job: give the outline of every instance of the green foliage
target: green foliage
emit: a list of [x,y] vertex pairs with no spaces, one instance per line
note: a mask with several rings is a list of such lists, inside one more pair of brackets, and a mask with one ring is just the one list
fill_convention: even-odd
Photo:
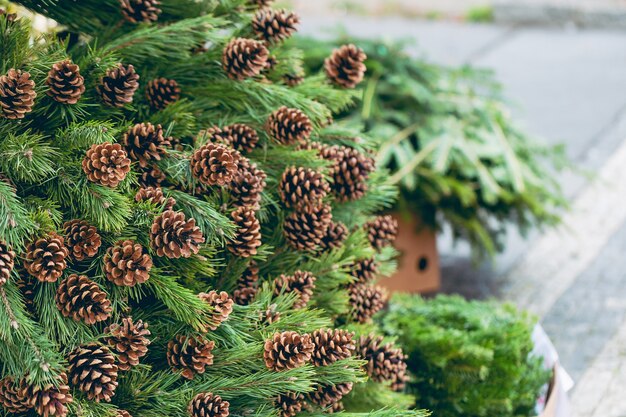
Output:
[[472,8],[468,11],[466,15],[466,19],[471,22],[478,23],[484,23],[493,22],[494,18],[494,13],[493,6],[489,5],[484,5],[480,6],[476,6]]

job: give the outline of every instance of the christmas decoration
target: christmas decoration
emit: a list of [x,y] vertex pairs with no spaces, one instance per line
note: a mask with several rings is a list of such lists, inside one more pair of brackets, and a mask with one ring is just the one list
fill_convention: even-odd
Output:
[[72,105],[77,103],[85,91],[84,78],[80,73],[78,65],[74,64],[69,60],[65,60],[54,64],[49,72],[46,82],[49,88],[48,95],[58,102],[65,104]]
[[307,363],[311,358],[315,346],[311,340],[310,335],[306,334],[301,335],[293,331],[289,331],[281,333],[275,333],[272,338],[266,341],[264,347],[264,358],[267,368],[278,371],[293,369],[300,367]]
[[201,293],[198,295],[200,299],[209,304],[212,308],[212,323],[209,327],[209,330],[216,330],[220,324],[227,320],[232,311],[234,302],[226,292],[218,292],[213,290],[208,293]]
[[15,264],[15,252],[10,249],[7,244],[0,241],[0,286],[6,284],[10,277]]
[[188,407],[188,412],[191,417],[229,417],[229,407],[230,405],[228,401],[224,401],[220,396],[209,392],[205,392],[198,394],[193,398]]
[[301,271],[297,271],[292,275],[282,275],[274,281],[275,292],[276,296],[282,293],[296,293],[298,296],[298,300],[294,303],[293,308],[299,309],[305,307],[309,301],[313,293],[316,279],[310,272]]
[[67,266],[66,260],[69,255],[69,251],[65,246],[63,237],[53,233],[45,237],[36,240],[30,243],[27,247],[24,262],[24,267],[28,273],[42,282],[56,282]]
[[285,238],[294,249],[304,251],[314,251],[320,245],[322,240],[326,234],[332,220],[332,214],[329,206],[322,204],[305,206],[297,212],[292,213],[286,218],[283,226]]
[[166,150],[170,145],[169,139],[164,137],[161,125],[154,126],[150,123],[139,123],[130,128],[124,135],[123,142],[129,157],[134,161],[138,161],[141,167],[148,167],[151,162],[160,160],[162,155],[166,154]]
[[146,95],[152,108],[156,110],[161,110],[180,99],[181,90],[178,84],[175,80],[163,78],[159,78],[148,82],[146,89]]
[[317,366],[326,366],[339,360],[349,358],[355,349],[355,345],[352,340],[354,333],[339,329],[332,330],[324,329],[320,329],[312,333],[312,339],[315,346],[312,358],[312,362]]
[[319,204],[331,189],[322,174],[311,169],[291,167],[284,171],[279,187],[281,199],[286,207],[296,208],[308,205]]
[[117,66],[109,70],[101,80],[97,90],[101,96],[103,102],[107,105],[113,107],[123,107],[132,102],[134,94],[139,86],[139,76],[135,71],[133,65],[128,65],[118,64]]
[[244,79],[258,76],[266,66],[269,58],[269,52],[266,47],[262,42],[250,39],[238,38],[233,40],[224,48],[222,60],[224,70],[230,78],[237,80],[244,80]]
[[255,15],[252,22],[253,29],[258,37],[268,42],[275,43],[283,41],[291,36],[297,30],[296,26],[298,25],[300,20],[297,14],[283,10],[276,11],[268,8],[261,8]]
[[148,324],[140,320],[134,322],[132,318],[128,317],[122,319],[121,324],[115,323],[105,328],[104,332],[109,334],[105,340],[111,350],[116,354],[118,367],[120,371],[127,371],[133,367],[138,365],[141,358],[147,354],[150,341],[148,338],[151,334],[148,328]]
[[115,362],[115,357],[107,347],[95,343],[91,343],[78,347],[68,355],[68,374],[70,383],[81,391],[86,394],[87,398],[97,401],[110,401],[117,387],[118,367]]
[[107,297],[106,293],[100,289],[98,285],[83,275],[71,274],[61,282],[56,293],[56,306],[63,316],[70,317],[76,321],[82,321],[87,324],[94,324],[106,320],[110,317],[112,310],[111,303]]
[[193,153],[191,161],[191,167],[193,174],[201,183],[211,186],[225,186],[232,180],[238,169],[238,164],[241,157],[238,152],[220,144],[208,143]]
[[0,75],[0,114],[3,118],[12,119],[20,119],[24,118],[26,114],[31,112],[37,95],[34,89],[35,85],[34,81],[30,79],[30,73],[19,70],[10,69],[6,75]]
[[363,80],[366,69],[364,62],[367,58],[366,54],[359,48],[354,45],[349,44],[334,50],[330,57],[326,59],[324,67],[327,75],[330,80],[341,87],[348,88],[354,88]]
[[266,186],[266,173],[258,168],[256,164],[252,163],[246,158],[241,158],[238,170],[234,175],[233,179],[230,185],[230,191],[231,195],[234,200],[233,204],[237,206],[246,206],[255,210],[259,210],[262,193]]
[[117,187],[119,183],[123,181],[130,170],[130,164],[131,162],[126,153],[119,144],[106,143],[102,144],[95,144],[91,146],[82,162],[82,168],[88,179],[94,183],[113,188]]
[[387,296],[386,292],[382,287],[369,285],[369,284],[358,283],[351,285],[349,290],[350,302],[352,306],[352,317],[360,323],[368,323],[374,315],[384,307]]
[[76,219],[64,223],[63,227],[66,237],[65,242],[70,251],[72,258],[77,261],[81,261],[87,258],[92,258],[97,254],[102,242],[101,236],[98,233],[96,228],[88,224],[86,221]]
[[259,246],[261,246],[260,224],[253,209],[245,206],[236,209],[231,216],[237,228],[236,237],[229,243],[228,248],[233,254],[245,258],[255,255]]
[[123,15],[126,20],[132,23],[141,23],[143,22],[148,23],[157,21],[161,10],[158,6],[161,3],[157,0],[120,0],[121,10]]
[[398,235],[398,222],[391,215],[385,215],[383,216],[379,216],[375,219],[365,224],[365,228],[368,234],[368,238],[373,247],[379,250],[393,243]]
[[199,252],[200,246],[205,240],[199,227],[197,227],[194,219],[187,220],[183,212],[176,212],[172,210],[168,210],[155,218],[150,231],[151,245],[156,252],[158,256],[165,256],[169,258],[187,258]]
[[266,126],[269,134],[278,141],[283,144],[294,144],[298,143],[302,144],[306,143],[309,139],[313,129],[311,121],[305,113],[298,109],[290,108],[283,106],[269,116]]
[[214,355],[211,353],[215,345],[214,341],[209,341],[201,337],[189,337],[178,334],[175,339],[169,342],[167,348],[167,361],[174,372],[181,372],[182,376],[188,379],[193,379],[196,374],[203,374],[208,366],[213,364]]
[[119,286],[134,286],[148,281],[150,271],[153,265],[152,259],[145,248],[139,244],[130,240],[119,241],[108,249],[104,259],[104,270],[107,279]]

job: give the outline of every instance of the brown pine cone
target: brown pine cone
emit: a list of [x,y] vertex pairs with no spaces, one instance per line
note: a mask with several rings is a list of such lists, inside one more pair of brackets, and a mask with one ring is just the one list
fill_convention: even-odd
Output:
[[227,293],[223,291],[219,292],[213,290],[208,293],[202,293],[198,294],[199,298],[211,306],[213,310],[211,321],[212,323],[208,330],[215,330],[225,321],[226,321],[233,310],[233,301]]
[[125,66],[119,63],[118,66],[108,70],[106,74],[101,80],[97,88],[99,94],[106,105],[120,108],[132,102],[134,94],[139,86],[139,76],[135,71],[132,65]]
[[297,26],[300,22],[300,18],[296,13],[283,10],[276,11],[268,8],[261,8],[255,15],[252,21],[252,27],[258,38],[259,38],[271,43],[277,43],[283,41],[288,38],[297,31]]
[[378,250],[393,243],[397,237],[398,233],[398,222],[390,215],[382,215],[365,224],[365,229],[368,234],[368,239],[373,247]]
[[16,381],[10,377],[4,377],[0,382],[0,403],[8,413],[19,414],[26,412],[33,407],[31,399],[28,395],[27,388],[28,390],[28,385],[25,380],[20,380]]
[[300,413],[305,405],[305,398],[303,394],[299,393],[290,392],[285,394],[280,394],[277,398],[275,402],[276,407],[279,409],[279,413],[280,417],[293,417]]
[[216,185],[220,186],[224,186],[230,183],[233,179],[238,169],[238,165],[241,157],[239,152],[224,145],[212,143],[207,143],[193,153],[190,164],[194,177],[204,185],[212,186]]
[[54,64],[49,72],[46,82],[49,88],[47,94],[55,100],[60,103],[72,105],[78,102],[85,90],[84,79],[79,70],[79,66],[71,62],[71,60],[65,60]]
[[315,366],[327,366],[337,361],[351,357],[356,347],[353,341],[354,333],[338,329],[333,330],[325,329],[321,329],[313,332],[312,337],[315,347],[313,354],[312,361]]
[[274,1],[275,0],[248,0],[249,3],[253,5],[255,5],[260,8],[267,7],[271,5]]
[[43,238],[38,239],[27,246],[24,261],[24,267],[28,273],[36,278],[41,282],[56,282],[63,273],[67,266],[66,258],[69,256],[69,250],[65,247],[63,237],[53,233]]
[[115,360],[115,357],[107,347],[96,343],[90,343],[78,347],[68,355],[68,371],[70,383],[84,393],[89,400],[102,401],[110,402],[118,385],[117,379],[118,375],[118,367]]
[[300,110],[283,106],[270,115],[267,121],[267,129],[269,134],[276,140],[285,145],[298,143],[303,144],[308,141],[313,130],[311,121],[306,114]]
[[238,151],[246,153],[251,151],[256,148],[259,140],[258,132],[252,128],[244,124],[231,124],[220,129],[220,136],[226,141],[224,142]]
[[16,283],[16,284],[22,295],[24,300],[24,304],[28,312],[32,315],[36,315],[36,309],[35,311],[34,301],[36,293],[36,284],[37,280],[30,276],[24,269],[19,272],[20,278]]
[[114,416],[117,417],[132,417],[132,416],[128,411],[124,410],[118,410],[116,415]]
[[125,286],[132,287],[138,284],[145,283],[149,278],[150,271],[153,265],[153,261],[147,250],[140,244],[130,240],[119,241],[113,246],[108,249],[103,260],[104,264],[103,268],[107,279],[119,286]]
[[298,208],[306,205],[319,204],[326,196],[331,189],[321,173],[311,169],[299,167],[290,167],[285,170],[282,176],[279,186],[279,191],[281,199],[287,208]]
[[155,161],[159,161],[166,153],[166,149],[170,147],[169,138],[164,137],[161,125],[154,126],[150,123],[139,123],[130,128],[124,135],[123,142],[126,151],[131,159],[139,162],[140,167],[145,168],[152,164]]
[[4,75],[0,76],[0,116],[9,119],[20,119],[24,118],[26,113],[31,113],[34,102],[37,95],[34,89],[35,85],[34,81],[30,79],[30,73],[19,70],[11,69]]
[[274,294],[277,296],[283,294],[297,293],[298,297],[297,301],[294,303],[293,308],[298,309],[305,307],[312,297],[315,286],[316,277],[309,272],[301,271],[297,270],[293,275],[282,275],[274,280]]
[[87,258],[95,257],[102,243],[101,237],[98,233],[96,228],[90,225],[85,221],[76,219],[64,223],[63,227],[65,232],[67,246],[70,250],[72,257],[77,261],[81,261]]
[[66,417],[68,414],[67,404],[73,403],[73,398],[70,392],[70,388],[67,384],[68,378],[66,374],[61,374],[57,384],[48,383],[42,387],[29,386],[27,396],[30,400],[37,414],[43,417],[47,417],[51,416],[58,417]]
[[259,321],[265,325],[270,325],[279,321],[281,316],[280,312],[277,309],[277,304],[271,304],[266,310],[259,313]]
[[332,169],[333,184],[332,189],[338,200],[342,202],[358,200],[364,195],[367,190],[367,180],[369,176],[375,169],[375,163],[373,159],[364,155],[355,149],[343,146],[339,147],[334,146],[322,151],[322,156],[327,159],[326,155],[333,159],[335,164]]
[[200,246],[205,240],[199,227],[196,226],[195,219],[186,220],[184,213],[167,210],[155,218],[151,228],[151,246],[156,252],[158,256],[165,256],[173,259],[182,258],[187,258],[199,252]]
[[339,222],[331,222],[324,237],[321,239],[319,250],[324,251],[340,248],[343,244],[343,242],[347,239],[348,233],[348,229],[343,223]]
[[147,354],[150,343],[148,337],[152,334],[148,329],[148,324],[139,319],[135,324],[132,318],[123,318],[121,324],[112,324],[103,331],[110,335],[105,338],[106,343],[117,356],[117,362],[120,371],[126,371],[139,364],[141,358]]
[[256,164],[252,163],[246,158],[242,157],[240,161],[238,171],[234,174],[233,179],[230,185],[230,193],[233,200],[233,205],[237,207],[247,206],[255,210],[259,210],[263,191],[266,186],[266,176],[265,172],[257,168]]
[[306,334],[301,335],[293,331],[288,331],[280,333],[275,333],[272,338],[265,341],[264,348],[264,360],[267,368],[276,371],[280,371],[292,369],[300,367],[310,361],[315,346],[311,340],[310,335]]
[[325,70],[328,77],[332,82],[341,87],[346,88],[355,88],[363,79],[366,71],[366,67],[364,63],[367,58],[366,54],[359,48],[352,44],[348,44],[334,50],[331,55],[325,61]]
[[171,197],[166,198],[161,187],[146,186],[140,188],[137,192],[135,196],[135,201],[139,202],[144,201],[149,202],[156,206],[163,206],[167,210],[172,210],[176,203],[176,200]]
[[257,263],[253,260],[251,260],[247,268],[237,282],[237,288],[233,293],[233,300],[240,305],[248,305],[254,298],[258,292],[259,270]]
[[345,407],[343,403],[340,401],[330,405],[327,409],[323,410],[327,413],[331,414],[335,413],[339,413],[343,411],[345,411]]
[[230,41],[224,49],[222,59],[223,69],[231,79],[238,80],[259,76],[266,67],[269,56],[269,52],[263,42],[250,39],[241,38],[237,38]]
[[161,11],[158,6],[160,5],[160,1],[156,0],[119,0],[120,2],[121,10],[123,15],[126,20],[132,23],[145,23],[156,22]]
[[207,366],[212,365],[214,356],[212,353],[215,343],[207,340],[201,337],[190,337],[179,334],[176,338],[168,343],[167,352],[167,360],[169,365],[175,373],[182,371],[181,375],[186,378],[192,380],[196,374],[203,374]]
[[317,386],[316,390],[309,394],[309,398],[313,403],[318,405],[321,407],[327,407],[339,402],[346,395],[352,391],[353,385],[352,383],[339,383],[341,384],[329,385],[325,385]]
[[158,166],[154,165],[148,167],[141,170],[142,172],[139,178],[139,184],[143,187],[148,187],[152,186],[157,187],[167,180],[167,178],[165,174]]
[[332,221],[332,215],[330,206],[326,205],[310,205],[302,208],[297,212],[293,212],[285,218],[283,229],[283,233],[287,241],[292,248],[302,251],[315,251],[326,234],[329,227]]
[[218,395],[208,392],[204,392],[196,395],[191,401],[188,406],[188,412],[191,417],[229,417],[229,402],[224,400]]
[[351,315],[352,319],[360,323],[368,323],[376,313],[384,308],[387,297],[387,293],[385,289],[379,286],[375,286],[359,283],[357,283],[350,286],[349,291],[350,304],[352,308]]
[[369,377],[376,382],[387,382],[391,381],[394,389],[401,389],[405,382],[408,380],[407,371],[406,357],[400,348],[394,347],[392,343],[383,344],[383,337],[371,334],[360,338],[357,351],[359,356],[367,362],[365,369]]
[[356,282],[364,284],[368,283],[374,280],[378,272],[378,264],[374,258],[367,258],[355,262],[352,266],[350,274],[356,279]]
[[126,153],[118,143],[105,143],[99,144],[95,144],[91,146],[82,162],[82,168],[89,181],[111,188],[115,188],[123,180],[130,171],[131,162]]
[[146,88],[146,95],[152,109],[157,110],[161,110],[180,99],[181,95],[181,89],[176,81],[172,79],[158,78],[149,82]]
[[109,319],[112,312],[111,302],[108,300],[107,295],[99,286],[84,275],[71,274],[61,282],[57,290],[55,299],[57,307],[64,317],[70,317],[76,321],[82,321],[87,324],[91,325]]
[[16,255],[6,243],[0,241],[0,286],[4,285],[10,279],[11,273],[15,265],[14,261]]
[[261,245],[260,223],[256,217],[255,211],[251,208],[247,207],[239,207],[232,212],[231,216],[235,225],[237,226],[236,235],[232,241],[228,242],[227,246],[230,252],[239,257],[247,258],[257,254],[257,250]]
[[283,81],[287,86],[291,87],[295,87],[303,83],[305,79],[304,75],[301,73],[292,73],[290,74],[285,74],[283,77]]

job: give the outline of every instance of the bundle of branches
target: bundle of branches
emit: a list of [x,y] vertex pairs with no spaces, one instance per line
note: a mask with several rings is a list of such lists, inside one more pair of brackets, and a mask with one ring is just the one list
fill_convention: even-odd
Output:
[[[405,45],[359,39],[359,44],[367,54],[367,77],[360,105],[342,114],[343,118],[355,125],[362,125],[370,135],[384,140],[376,160],[391,169],[393,182],[400,184],[402,191],[401,207],[415,211],[426,225],[440,228],[443,224],[449,224],[455,236],[469,241],[477,257],[489,257],[501,250],[508,224],[514,224],[523,235],[531,229],[555,225],[559,220],[559,213],[567,205],[553,173],[566,163],[562,147],[553,147],[540,144],[517,126],[500,94],[500,86],[495,82],[491,73],[470,68],[451,69],[412,58],[403,52]],[[298,43],[306,52],[306,66],[313,70],[319,68],[336,42],[324,42],[311,39],[299,39]]]
[[347,60],[344,52],[331,55],[328,73],[303,78],[300,52],[282,43],[294,31],[299,18],[293,13],[259,8],[260,2],[241,0],[24,0],[15,3],[58,21],[58,31],[41,39],[32,35],[29,22],[6,10],[0,10],[0,364],[0,415],[161,417],[292,416],[301,413],[341,412],[344,397],[347,417],[365,411],[374,416],[425,415],[418,411],[398,411],[408,404],[401,392],[406,366],[400,353],[392,363],[374,351],[379,342],[371,318],[384,305],[384,292],[371,280],[394,269],[391,231],[380,237],[371,225],[391,220],[374,214],[393,203],[396,193],[384,170],[377,170],[370,155],[375,152],[375,141],[355,140],[360,132],[332,125],[332,114],[346,107],[355,95],[346,83],[360,81],[364,70],[362,60]]

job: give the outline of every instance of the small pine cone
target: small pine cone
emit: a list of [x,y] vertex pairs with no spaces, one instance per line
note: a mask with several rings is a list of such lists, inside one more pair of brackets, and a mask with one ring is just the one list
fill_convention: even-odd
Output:
[[4,285],[9,280],[12,271],[15,265],[14,261],[16,255],[6,243],[0,241],[0,286]]
[[283,10],[276,11],[268,8],[263,8],[256,13],[252,21],[252,26],[254,31],[259,38],[271,43],[277,43],[283,41],[288,38],[297,31],[297,26],[300,22],[300,18],[296,13]]
[[158,256],[165,256],[172,259],[182,258],[187,258],[199,252],[200,246],[205,240],[199,227],[196,226],[195,219],[186,220],[184,213],[168,210],[155,218],[151,228],[151,246],[156,252]]
[[373,159],[364,155],[355,149],[341,146],[335,154],[335,165],[332,169],[333,184],[332,189],[337,198],[342,202],[358,200],[364,195],[367,190],[367,180],[369,176],[375,169],[375,164]]
[[130,171],[131,162],[126,153],[122,148],[120,144],[104,143],[100,144],[95,144],[91,146],[82,162],[82,168],[89,181],[111,188],[115,188],[123,180]]
[[108,300],[107,295],[99,286],[84,275],[71,274],[61,282],[57,290],[55,299],[57,307],[64,317],[70,317],[76,321],[82,321],[87,324],[91,325],[109,319],[112,312],[111,302]]
[[280,312],[277,309],[277,304],[272,304],[264,311],[259,313],[259,318],[260,322],[266,325],[270,325],[279,321],[281,316]]
[[117,417],[132,417],[132,416],[128,411],[124,410],[118,410],[116,415],[114,416]]
[[250,39],[241,38],[237,38],[230,41],[224,49],[223,53],[222,62],[224,70],[232,80],[242,80],[260,75],[266,67],[269,56],[269,52],[263,42]]
[[108,70],[106,74],[101,80],[97,88],[103,102],[108,106],[120,108],[132,102],[134,94],[139,86],[139,76],[135,71],[132,65],[125,66],[119,63],[118,66]]
[[226,292],[218,292],[213,290],[208,293],[202,293],[198,294],[199,298],[209,304],[213,309],[210,330],[216,330],[220,324],[227,320],[233,309],[234,302]]
[[387,382],[392,381],[395,389],[400,389],[403,384],[407,381],[407,371],[406,356],[400,348],[394,347],[392,343],[383,344],[383,337],[372,335],[360,337],[357,351],[359,356],[367,362],[365,369],[369,377],[376,382]]
[[353,385],[352,383],[339,383],[341,384],[317,386],[316,390],[309,394],[310,401],[322,407],[328,407],[339,402],[346,395],[352,391]]
[[298,309],[305,307],[311,299],[315,285],[316,277],[309,272],[301,271],[297,271],[292,275],[282,275],[274,280],[274,286],[275,287],[274,294],[276,295],[294,293],[298,295],[298,300],[294,303],[293,308]]
[[148,167],[141,170],[142,172],[139,178],[139,184],[143,187],[151,187],[149,186],[157,187],[164,183],[167,179],[165,174],[158,166],[154,165]]
[[146,88],[146,95],[152,109],[157,110],[161,110],[180,99],[181,94],[181,90],[177,82],[173,79],[159,78],[149,82]]
[[327,366],[337,361],[351,357],[355,347],[353,340],[354,333],[338,329],[333,330],[321,329],[313,332],[312,337],[315,347],[312,360],[315,366]]
[[36,95],[34,81],[30,79],[30,73],[19,70],[10,69],[6,75],[0,76],[0,116],[9,119],[20,119],[24,118],[26,113],[31,113]]
[[310,335],[306,334],[301,335],[294,331],[288,331],[280,333],[275,333],[272,338],[265,341],[264,348],[264,360],[267,368],[276,371],[280,371],[292,369],[300,367],[310,361],[315,346],[312,341]]
[[49,88],[47,94],[55,100],[60,103],[72,105],[78,102],[85,90],[84,79],[79,70],[79,66],[73,63],[69,60],[65,60],[54,64],[49,72],[46,82]]
[[331,222],[325,235],[322,239],[320,245],[320,250],[325,251],[340,248],[343,244],[343,243],[347,238],[349,232],[347,227],[343,223],[339,222]]
[[250,152],[257,147],[259,139],[258,133],[252,128],[244,124],[233,124],[221,128],[221,135],[226,141],[226,143],[238,151],[245,153]]
[[247,258],[257,254],[257,250],[261,245],[260,223],[256,217],[255,211],[251,208],[247,207],[240,207],[231,213],[234,224],[237,226],[236,235],[233,240],[228,243],[228,248],[230,252],[239,257]]
[[238,170],[238,165],[241,157],[239,152],[224,145],[212,143],[207,143],[193,153],[190,164],[194,177],[204,185],[213,186],[224,186],[230,183]]
[[203,374],[207,366],[212,365],[214,356],[212,352],[215,345],[214,341],[209,341],[201,337],[189,337],[182,335],[178,335],[175,339],[169,342],[167,348],[167,360],[169,365],[175,373],[182,371],[181,375],[186,378],[192,380],[196,374]]
[[23,297],[25,306],[27,311],[34,315],[36,314],[35,303],[34,303],[36,292],[36,280],[30,276],[24,271],[22,270],[19,275],[20,275],[20,279],[16,283],[19,290]]
[[86,221],[76,219],[64,223],[63,227],[65,232],[66,240],[66,244],[70,250],[72,257],[77,261],[81,261],[87,258],[95,257],[102,243],[101,237],[94,226],[89,225]]
[[123,318],[121,324],[113,324],[105,328],[104,332],[110,334],[104,339],[110,348],[117,356],[117,362],[120,371],[128,371],[130,368],[138,365],[141,358],[147,354],[150,343],[148,337],[152,334],[148,329],[148,324],[139,319],[135,324],[132,318]]
[[252,163],[246,158],[242,158],[239,164],[239,168],[234,176],[230,186],[230,194],[234,201],[233,206],[240,207],[246,206],[255,210],[259,210],[263,191],[266,186],[266,173],[262,170],[258,168],[256,164]]
[[350,303],[352,307],[351,316],[352,319],[360,323],[368,323],[376,313],[384,308],[386,302],[387,296],[385,289],[379,286],[375,286],[359,283],[357,283],[350,286],[349,293]]
[[123,142],[126,151],[131,159],[139,162],[140,167],[145,168],[149,166],[152,162],[161,160],[161,157],[166,154],[166,149],[170,147],[169,138],[164,137],[161,125],[154,126],[150,123],[139,123],[130,128],[124,135]]
[[280,394],[277,398],[275,402],[276,407],[279,409],[279,417],[293,417],[300,413],[305,405],[305,398],[303,394],[299,393],[290,392],[285,394]]
[[66,374],[61,374],[57,384],[49,383],[42,387],[29,386],[27,395],[37,414],[43,417],[47,417],[51,416],[58,417],[66,417],[68,414],[67,404],[72,403],[73,399],[68,384],[68,378]]
[[312,132],[312,125],[311,121],[305,113],[298,109],[290,108],[283,106],[270,115],[267,121],[267,130],[270,135],[284,145],[298,143],[303,144],[308,141]]
[[237,282],[237,288],[233,293],[233,300],[240,305],[248,305],[254,298],[258,292],[259,270],[257,263],[253,260],[251,260],[247,268]]
[[15,414],[21,414],[33,407],[32,401],[27,392],[28,386],[25,380],[16,381],[10,377],[6,377],[0,381],[0,403],[7,412]]
[[291,247],[297,250],[304,251],[315,251],[322,241],[332,221],[332,215],[330,206],[326,205],[311,205],[302,208],[299,212],[294,212],[287,216],[284,222],[284,236]]
[[356,280],[356,282],[364,284],[368,283],[374,280],[378,272],[378,264],[374,258],[367,258],[355,262],[352,266],[351,270],[351,274]]
[[328,77],[332,82],[341,87],[346,88],[355,88],[363,79],[366,71],[366,67],[364,63],[367,58],[366,54],[359,48],[354,45],[350,44],[334,50],[331,55],[325,61],[325,70]]
[[143,201],[148,202],[156,206],[164,206],[166,210],[170,210],[176,205],[176,201],[173,197],[166,198],[161,187],[146,186],[148,187],[143,187],[138,190],[135,196],[135,201],[139,202]]
[[368,238],[371,244],[375,249],[379,250],[386,246],[387,246],[394,242],[398,234],[398,222],[390,215],[382,215],[365,224],[365,229],[368,234]]
[[160,2],[157,0],[119,0],[120,2],[121,10],[123,15],[126,20],[132,23],[145,23],[156,22],[161,11],[159,8]]
[[192,417],[229,417],[229,402],[224,400],[219,396],[209,392],[197,394],[191,401],[188,406],[188,414]]
[[291,167],[285,170],[279,185],[279,189],[280,197],[287,208],[296,208],[308,205],[320,203],[326,196],[331,189],[321,173],[311,169]]
[[108,249],[103,260],[104,264],[103,268],[107,279],[119,286],[125,286],[132,287],[138,284],[145,283],[149,278],[150,271],[153,265],[153,261],[147,250],[140,244],[130,240],[119,241],[113,246]]
[[118,385],[117,379],[118,375],[118,367],[116,363],[115,357],[107,347],[96,343],[90,343],[78,347],[68,355],[68,371],[70,383],[84,393],[89,400],[102,401],[110,402]]
[[304,75],[300,73],[294,73],[292,74],[285,74],[283,77],[283,81],[287,86],[291,87],[295,87],[303,83],[305,79]]
[[24,267],[28,273],[42,282],[56,282],[63,273],[67,266],[66,260],[69,255],[69,250],[65,247],[63,237],[56,234],[51,234],[46,237],[38,239],[27,246],[24,262]]

